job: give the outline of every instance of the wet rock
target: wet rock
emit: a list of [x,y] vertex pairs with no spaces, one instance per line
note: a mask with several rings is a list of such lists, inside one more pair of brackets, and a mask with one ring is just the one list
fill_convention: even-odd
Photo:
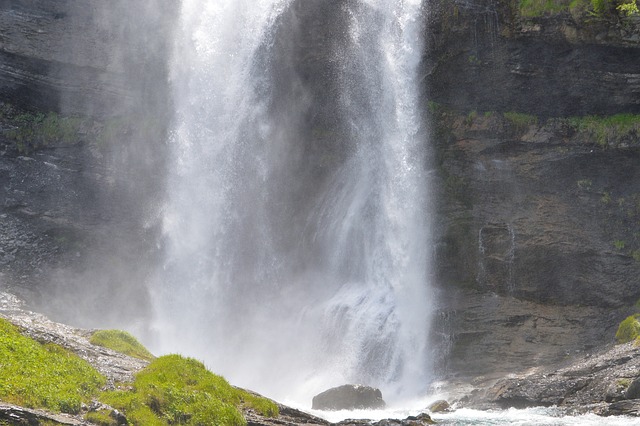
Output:
[[626,399],[640,399],[640,377],[638,377],[632,382],[631,383],[626,391],[625,395]]
[[403,420],[397,419],[386,419],[375,422],[367,420],[355,420],[351,419],[342,421],[336,424],[339,426],[422,426],[436,424],[436,423],[427,413],[423,413],[416,416],[410,416]]
[[576,408],[611,402],[608,412],[613,413],[621,412],[622,410],[633,411],[634,404],[621,404],[626,401],[616,401],[627,396],[636,397],[635,384],[624,393],[624,389],[629,381],[628,377],[635,375],[640,368],[640,349],[630,343],[616,346],[591,356],[585,356],[567,366],[546,371],[520,375],[499,380],[485,395],[479,395],[479,400],[485,399],[503,408],[513,407],[518,408],[555,405],[561,407]]
[[640,399],[635,399],[633,400],[629,400],[621,401],[610,404],[609,409],[604,413],[607,415],[622,415],[629,416],[640,417]]
[[382,394],[379,389],[367,386],[359,385],[345,385],[332,388],[315,396],[312,401],[312,408],[319,410],[341,410],[364,409],[377,409],[384,408],[386,404],[382,398]]
[[427,409],[433,413],[443,412],[447,412],[450,411],[450,407],[449,403],[445,400],[438,400],[428,405]]

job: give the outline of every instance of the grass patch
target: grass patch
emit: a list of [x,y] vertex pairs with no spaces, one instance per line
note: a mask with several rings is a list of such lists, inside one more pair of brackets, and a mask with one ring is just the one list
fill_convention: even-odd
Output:
[[628,317],[620,324],[615,336],[618,343],[627,343],[636,340],[640,337],[640,322],[638,319],[640,318],[640,314],[635,314]]
[[616,145],[623,139],[636,140],[640,132],[640,115],[630,114],[617,114],[610,116],[591,116],[570,118],[569,122],[577,131],[595,139],[600,146]]
[[85,420],[97,425],[102,426],[119,426],[118,421],[112,417],[109,413],[104,410],[102,411],[93,411],[88,413],[84,416]]
[[519,12],[522,17],[539,17],[544,15],[555,14],[568,10],[572,2],[571,0],[520,0],[519,5]]
[[523,132],[527,130],[529,126],[538,124],[538,119],[536,116],[528,114],[515,112],[504,112],[503,116],[507,121],[516,131]]
[[519,15],[525,18],[533,18],[566,12],[570,12],[574,17],[587,16],[602,18],[611,18],[617,15],[628,16],[638,14],[639,12],[636,0],[519,0],[517,8]]
[[278,408],[273,402],[234,388],[223,378],[212,373],[199,361],[177,355],[167,355],[155,359],[144,370],[137,374],[131,390],[104,392],[100,400],[124,412],[130,422],[134,424],[157,425],[183,424],[188,425],[247,425],[239,407],[249,407],[266,416],[278,416]]
[[78,142],[78,136],[81,129],[87,125],[87,120],[76,117],[64,117],[52,112],[46,114],[42,113],[22,113],[12,117],[11,121],[14,127],[4,132],[7,139],[14,142],[18,150],[23,153],[27,153],[39,148],[55,145],[67,145]]
[[82,402],[87,402],[106,384],[106,379],[89,364],[77,356],[56,345],[50,344],[44,345],[20,334],[17,328],[5,320],[0,319],[0,400],[30,408],[42,408],[58,412],[79,413]]
[[121,353],[137,358],[149,361],[155,358],[136,338],[127,332],[119,330],[99,330],[92,334],[90,341],[92,344],[108,348]]

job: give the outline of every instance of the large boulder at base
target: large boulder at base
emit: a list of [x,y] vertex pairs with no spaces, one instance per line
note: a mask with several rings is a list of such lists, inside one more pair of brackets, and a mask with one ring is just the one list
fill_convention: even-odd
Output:
[[359,385],[343,385],[325,391],[315,396],[312,401],[312,409],[323,410],[341,410],[364,409],[380,409],[386,406],[379,389],[367,386]]

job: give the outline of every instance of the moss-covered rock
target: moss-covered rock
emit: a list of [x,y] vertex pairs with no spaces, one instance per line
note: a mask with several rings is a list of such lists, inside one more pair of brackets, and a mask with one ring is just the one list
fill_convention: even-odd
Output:
[[622,321],[616,333],[616,339],[618,343],[627,343],[637,339],[640,337],[640,314],[635,314],[628,317]]
[[134,336],[125,331],[119,330],[98,330],[91,335],[90,343],[111,349],[129,356],[149,361],[155,358]]
[[77,356],[54,344],[43,345],[21,334],[17,327],[0,318],[0,358],[2,365],[0,369],[0,400],[31,408],[43,408],[54,411],[70,413],[79,413],[82,403],[87,402],[101,390],[107,380],[85,361]]
[[231,386],[225,379],[212,373],[199,361],[177,355],[166,355],[156,359],[146,368],[137,374],[132,388],[106,392],[99,399],[123,412],[132,424],[157,425],[179,424],[192,425],[205,424],[226,426],[245,425],[246,421],[240,411],[240,407],[249,407],[266,416],[278,416],[278,409],[275,403]]

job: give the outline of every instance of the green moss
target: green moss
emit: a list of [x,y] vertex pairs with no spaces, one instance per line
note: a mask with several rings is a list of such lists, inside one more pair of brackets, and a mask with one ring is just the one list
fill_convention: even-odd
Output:
[[130,356],[145,360],[152,360],[154,357],[143,345],[139,343],[137,339],[127,332],[119,330],[101,330],[94,332],[90,339],[90,343],[100,346],[105,347]]
[[532,18],[569,12],[574,17],[583,17],[612,18],[618,14],[624,16],[634,15],[639,13],[636,0],[520,0],[517,3],[517,12],[521,17],[528,18]]
[[77,142],[81,128],[86,127],[87,121],[78,117],[64,117],[52,112],[47,113],[22,113],[9,117],[12,127],[4,132],[7,139],[14,142],[18,150],[25,153],[44,147],[52,145],[67,145]]
[[110,416],[110,413],[103,410],[101,411],[95,411],[87,413],[84,417],[86,420],[96,425],[103,426],[119,426],[117,420]]
[[519,12],[522,17],[537,17],[549,14],[555,14],[567,10],[571,4],[571,0],[520,0],[519,5]]
[[614,247],[618,250],[621,250],[625,248],[626,244],[626,242],[622,240],[615,240],[613,243]]
[[635,314],[628,317],[620,324],[615,336],[618,343],[620,344],[630,342],[639,338],[640,336],[640,321],[638,321],[640,314]]
[[522,132],[528,130],[529,126],[538,124],[538,119],[536,116],[528,114],[515,112],[504,112],[503,115],[506,120],[518,131]]
[[82,404],[98,393],[107,380],[85,361],[57,345],[43,345],[21,334],[16,327],[4,320],[0,319],[0,373],[0,400],[31,408],[41,408],[70,413],[78,413]]
[[617,6],[616,9],[624,16],[636,15],[636,14],[640,13],[636,0],[626,0]]
[[577,131],[582,133],[588,137],[593,137],[599,145],[605,147],[609,145],[616,145],[622,140],[628,139],[631,140],[637,140],[638,134],[640,134],[640,115],[630,114],[618,114],[610,116],[595,116],[575,117],[568,120],[569,124],[573,126]]
[[231,387],[225,379],[210,372],[198,361],[176,355],[167,355],[156,359],[137,375],[131,390],[122,390],[103,393],[101,400],[122,411],[133,424],[156,425],[182,424],[191,425],[207,424],[216,425],[245,425],[246,423],[238,408],[246,405],[265,415],[278,416],[277,406],[272,402]]

